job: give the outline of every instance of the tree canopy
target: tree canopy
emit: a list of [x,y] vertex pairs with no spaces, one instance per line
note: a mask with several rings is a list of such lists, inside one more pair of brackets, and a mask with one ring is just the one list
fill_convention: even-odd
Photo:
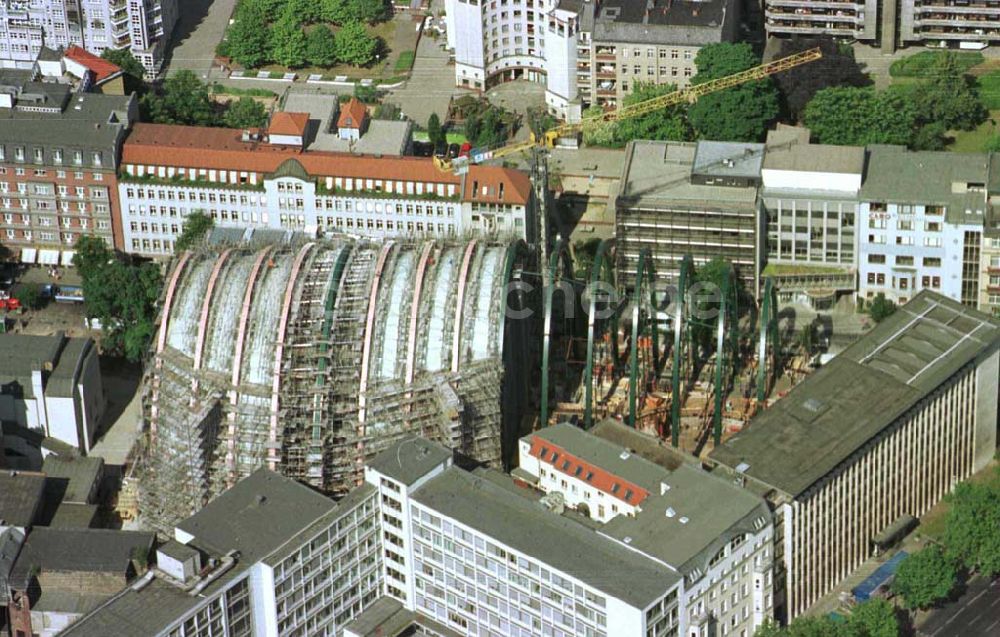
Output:
[[233,128],[254,128],[266,126],[268,114],[263,104],[249,96],[244,96],[235,101],[230,102],[223,116],[223,122],[226,127]]
[[876,323],[880,323],[891,315],[896,311],[896,304],[892,301],[886,298],[884,293],[879,292],[871,302],[869,308],[869,313],[871,317]]
[[905,145],[910,142],[915,122],[915,113],[911,103],[898,91],[879,91],[869,88],[845,87],[832,87],[818,91],[805,109],[803,121],[820,143],[843,145],[895,144]]
[[249,68],[255,68],[265,63],[269,58],[269,52],[271,37],[268,18],[265,10],[250,3],[244,2],[240,4],[226,35],[226,54],[240,64]]
[[325,67],[329,67],[335,64],[336,60],[336,46],[333,32],[325,25],[320,24],[313,27],[308,33],[306,37],[306,57],[309,63],[316,66]]
[[107,48],[101,54],[102,58],[120,67],[124,73],[124,84],[126,93],[138,92],[142,92],[145,87],[144,83],[145,69],[141,63],[135,57],[129,49],[115,49]]
[[439,117],[435,111],[428,117],[427,129],[429,140],[436,148],[446,142],[446,135],[442,127]]
[[782,98],[785,110],[789,117],[796,121],[800,121],[807,105],[817,92],[826,88],[837,86],[860,87],[869,86],[871,81],[858,64],[850,47],[846,47],[831,39],[825,38],[790,38],[781,41],[778,57],[785,57],[810,49],[819,48],[823,55],[821,59],[782,72],[772,76]]
[[128,264],[119,259],[99,237],[81,236],[75,244],[75,253],[73,261],[82,278],[86,309],[88,316],[99,319],[102,325],[103,334],[102,347],[106,350],[122,352],[130,361],[138,361],[143,357],[153,332],[156,307],[162,285],[162,279],[158,265],[149,262],[138,265]]
[[360,21],[353,21],[345,24],[336,35],[335,46],[336,56],[339,61],[356,66],[363,66],[373,62],[379,50],[380,41],[368,33]]
[[213,219],[202,211],[194,211],[187,215],[184,221],[182,231],[176,240],[174,246],[175,254],[179,254],[184,251],[193,248],[209,231],[214,225]]
[[307,57],[307,39],[303,30],[300,17],[291,12],[287,11],[273,24],[271,31],[271,59],[280,64],[289,68],[296,68],[304,65]]
[[1000,526],[1000,479],[995,478],[991,483],[964,482],[957,485],[953,493],[948,497],[951,505],[946,521],[944,540],[947,555],[971,570],[975,570],[988,577],[1000,574],[1000,535],[997,531]]
[[772,622],[768,622],[759,627],[753,637],[897,637],[902,634],[900,623],[891,604],[881,599],[872,599],[856,606],[847,620],[839,622],[827,616],[801,616],[785,627],[780,627]]
[[[769,124],[776,119],[780,112],[777,88],[770,78],[748,82],[703,96],[690,106],[687,113],[691,125],[701,138],[713,140],[738,141],[758,141],[763,139]],[[749,69],[759,64],[760,60],[747,43],[723,43],[710,44],[701,48],[694,59],[698,72],[692,79],[692,84],[699,84]]]
[[145,113],[145,119],[156,123],[210,126],[217,124],[217,116],[206,85],[190,70],[182,70],[166,78],[159,90],[148,93],[142,97],[140,104]]
[[936,546],[930,546],[906,557],[899,567],[892,583],[892,591],[901,596],[908,608],[926,609],[948,598],[957,583],[958,571],[956,563],[945,555],[941,548]]

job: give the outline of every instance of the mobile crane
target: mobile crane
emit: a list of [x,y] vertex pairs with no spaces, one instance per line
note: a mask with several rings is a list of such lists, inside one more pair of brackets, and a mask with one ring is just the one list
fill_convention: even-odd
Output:
[[554,148],[559,140],[575,136],[585,129],[596,124],[615,121],[644,115],[680,103],[692,103],[702,96],[766,77],[820,59],[822,54],[819,48],[813,48],[730,75],[596,115],[583,118],[578,122],[560,124],[547,130],[539,137],[532,132],[527,140],[511,142],[493,149],[471,149],[468,155],[452,159],[436,156],[433,160],[436,167],[443,172],[460,172],[470,165],[527,151],[537,147]]

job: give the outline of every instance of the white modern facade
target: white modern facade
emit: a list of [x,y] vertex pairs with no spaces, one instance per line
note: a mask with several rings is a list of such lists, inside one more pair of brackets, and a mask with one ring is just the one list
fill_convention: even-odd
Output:
[[[121,217],[125,251],[152,256],[169,255],[188,214],[197,211],[210,216],[218,227],[288,229],[320,234],[341,233],[368,237],[460,237],[473,235],[522,238],[532,242],[536,234],[530,178],[523,172],[499,167],[473,166],[462,176],[438,171],[429,159],[363,156],[313,151],[243,140],[238,130],[140,124],[124,145],[119,188]],[[178,148],[162,149],[162,140],[171,140]]]
[[613,108],[640,83],[687,85],[695,71],[694,57],[703,45],[736,39],[741,4],[732,0],[657,0],[646,3],[610,0],[600,3],[581,0],[445,0],[448,46],[455,54],[456,86],[485,91],[500,83],[522,79],[546,85],[546,103],[551,114],[575,122],[590,105]]
[[172,31],[178,18],[178,1],[173,0],[4,0],[0,4],[0,64],[5,59],[12,65],[31,64],[37,59],[42,47],[55,49],[78,45],[96,54],[108,49],[129,49],[151,74],[158,72]]

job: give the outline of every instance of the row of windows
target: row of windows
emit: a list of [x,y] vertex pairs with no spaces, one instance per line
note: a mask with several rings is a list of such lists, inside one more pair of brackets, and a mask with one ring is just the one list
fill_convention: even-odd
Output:
[[[915,266],[915,257],[906,255],[899,255],[894,258],[895,265],[902,266]],[[940,267],[942,263],[941,258],[937,257],[922,257],[922,263],[923,267]],[[874,254],[868,254],[867,262],[870,264],[887,264],[886,254]]]
[[[27,161],[29,151],[23,146],[13,146],[11,154],[13,160],[19,162]],[[91,165],[98,168],[103,166],[104,158],[102,151],[93,151],[88,154]],[[34,163],[43,163],[45,159],[45,148],[34,147],[30,151],[30,155]],[[73,150],[68,154],[74,165],[83,165],[85,160],[85,152],[78,150]],[[51,151],[52,162],[57,165],[62,164],[67,158],[63,149],[57,148]],[[7,160],[7,148],[0,143],[0,161]]]

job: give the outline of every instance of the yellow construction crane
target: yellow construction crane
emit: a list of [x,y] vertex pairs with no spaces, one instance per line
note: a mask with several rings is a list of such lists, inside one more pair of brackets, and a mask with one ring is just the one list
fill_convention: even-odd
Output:
[[819,48],[813,48],[734,74],[616,109],[593,116],[586,117],[575,123],[560,124],[546,131],[539,138],[532,132],[527,140],[505,144],[494,149],[472,149],[469,156],[450,159],[443,157],[434,157],[434,164],[439,170],[449,172],[460,170],[465,166],[526,151],[536,147],[554,148],[559,139],[575,136],[588,127],[598,123],[611,122],[644,115],[680,103],[692,103],[702,96],[775,74],[820,59],[822,54]]

